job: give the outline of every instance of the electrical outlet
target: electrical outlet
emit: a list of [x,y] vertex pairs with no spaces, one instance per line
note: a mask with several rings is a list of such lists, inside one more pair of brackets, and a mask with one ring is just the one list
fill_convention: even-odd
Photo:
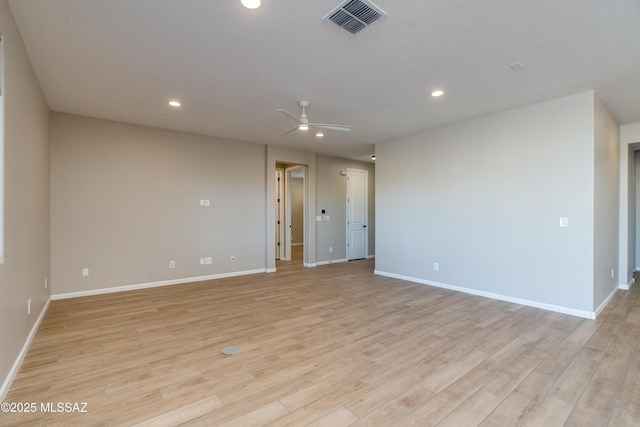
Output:
[[175,268],[175,262],[174,260],[170,260],[169,264],[169,268],[173,268],[171,269]]
[[439,269],[439,263],[434,263],[433,265],[433,269],[436,271],[440,270]]
[[205,265],[205,258],[200,258],[200,265]]
[[89,276],[89,268],[82,268],[82,276],[85,277]]
[[332,253],[333,251],[333,247],[329,247],[329,253]]

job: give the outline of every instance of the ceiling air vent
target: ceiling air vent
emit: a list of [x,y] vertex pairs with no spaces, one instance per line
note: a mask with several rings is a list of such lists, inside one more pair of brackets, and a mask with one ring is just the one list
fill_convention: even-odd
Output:
[[323,19],[334,23],[343,29],[353,34],[355,34],[387,14],[372,3],[366,0],[346,0],[339,5],[328,14]]

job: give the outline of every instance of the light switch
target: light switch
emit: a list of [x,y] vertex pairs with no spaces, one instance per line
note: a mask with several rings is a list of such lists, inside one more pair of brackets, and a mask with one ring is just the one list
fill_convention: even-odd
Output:
[[322,222],[322,217],[320,216],[316,216],[316,221],[320,222],[321,220]]
[[328,223],[330,220],[330,216],[328,215],[326,215],[325,219]]
[[568,218],[566,217],[561,217],[560,220],[560,224],[559,224],[561,228],[567,228],[569,226],[568,223]]

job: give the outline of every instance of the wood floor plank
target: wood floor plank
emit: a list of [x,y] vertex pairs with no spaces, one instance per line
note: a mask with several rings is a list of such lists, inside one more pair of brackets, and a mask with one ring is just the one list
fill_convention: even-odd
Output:
[[[640,285],[616,293],[596,321],[374,275],[374,260],[363,260],[304,269],[299,253],[296,262],[278,262],[276,272],[72,299],[52,301],[6,398],[7,402],[87,402],[88,413],[0,413],[0,426],[104,426],[161,425],[212,426],[228,425],[313,426],[337,425],[416,426],[617,426],[638,425],[640,402]],[[238,345],[240,353],[230,356],[221,354],[223,346]]]
[[572,404],[576,403],[591,380],[600,363],[589,357],[582,354],[577,357],[574,360],[560,376],[550,392],[550,395]]
[[418,416],[435,425],[441,421],[467,400],[471,396],[488,382],[496,373],[485,369],[478,368],[471,371],[462,377],[424,404],[416,408],[415,412]]
[[573,409],[573,405],[563,400],[547,395],[535,408],[534,407],[522,425],[524,427],[559,427],[564,426],[566,420]]
[[222,406],[222,402],[216,395],[185,405],[166,413],[154,417],[150,419],[146,418],[140,423],[132,425],[134,427],[172,427],[189,421],[203,414],[211,411],[218,407]]
[[479,426],[485,420],[487,416],[497,408],[502,399],[488,392],[480,390],[474,394],[461,405],[457,408],[441,422],[437,425],[443,427],[452,427]]
[[508,394],[496,409],[486,418],[485,422],[499,426],[510,425],[518,425],[524,422],[532,410],[545,395],[557,378],[534,370],[527,377],[513,392]]
[[640,406],[640,353],[637,349],[624,380],[619,399],[625,402],[638,406]]
[[384,405],[374,410],[353,424],[354,427],[359,427],[368,426],[372,427],[386,425],[393,425],[396,421],[409,415],[417,406],[433,397],[434,393],[420,385],[411,388],[389,401]]
[[608,425],[612,427],[621,426],[635,426],[640,425],[640,406],[625,402],[618,401],[615,406],[613,412],[609,421]]
[[331,413],[325,416],[310,424],[309,423],[309,427],[322,427],[349,426],[358,421],[358,417],[344,407],[340,407]]

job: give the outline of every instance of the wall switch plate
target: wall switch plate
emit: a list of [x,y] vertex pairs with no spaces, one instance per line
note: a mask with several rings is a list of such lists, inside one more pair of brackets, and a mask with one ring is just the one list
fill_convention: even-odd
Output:
[[439,269],[439,263],[434,263],[433,265],[433,269],[436,271],[440,270]]
[[559,227],[560,226],[562,228],[567,228],[569,226],[568,223],[568,217],[560,217]]
[[329,247],[329,253],[332,253],[333,251],[333,247]]
[[200,258],[200,265],[204,265],[205,263],[205,258]]
[[611,278],[615,278],[615,270],[613,267],[611,270]]
[[82,268],[82,276],[85,277],[89,276],[89,268]]
[[46,290],[48,287],[48,278],[45,278],[44,281],[44,286]]
[[232,255],[230,258],[231,263],[232,262],[235,262],[236,258],[235,260],[235,256]]
[[205,260],[205,265],[209,265],[212,264],[212,257],[206,257]]
[[322,216],[316,216],[316,221],[320,222],[321,220],[322,222]]
[[27,314],[31,314],[31,299],[28,300]]
[[328,215],[327,214],[325,218],[328,223],[330,220],[330,216]]
[[169,263],[169,267],[171,268],[175,268],[175,262],[174,260],[170,260]]
[[204,206],[207,207],[211,206],[210,205],[210,201],[209,199],[205,199],[204,202],[205,202]]

